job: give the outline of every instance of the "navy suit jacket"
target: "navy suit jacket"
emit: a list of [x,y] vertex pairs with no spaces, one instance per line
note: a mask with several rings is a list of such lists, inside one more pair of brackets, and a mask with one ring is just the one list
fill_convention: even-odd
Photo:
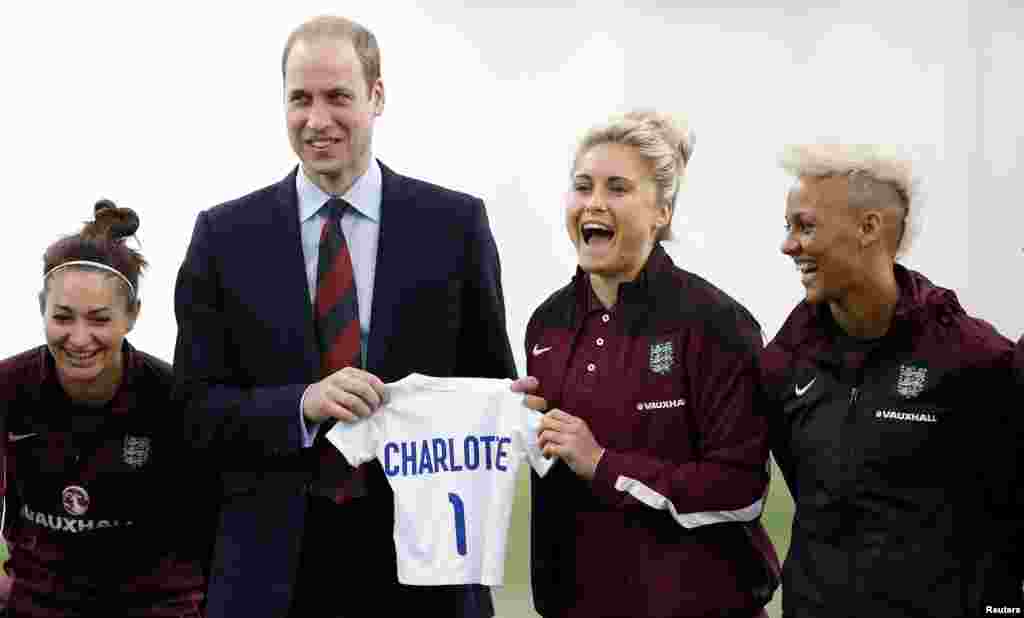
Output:
[[[223,485],[218,534],[211,565],[208,608],[210,617],[279,617],[287,615],[293,591],[306,513],[306,485],[311,481],[315,461],[301,445],[299,406],[303,389],[320,378],[320,364],[301,243],[295,179],[297,168],[282,181],[200,213],[175,288],[175,308],[179,331],[175,353],[176,393],[185,409],[187,439]],[[481,199],[399,175],[382,165],[383,199],[366,369],[388,383],[414,372],[437,376],[515,377],[515,367],[507,335],[498,254]],[[351,535],[353,554],[341,560],[356,573],[366,556],[382,556],[393,579],[393,497],[382,474],[371,475],[370,495],[342,508],[358,514],[335,534]],[[339,577],[339,602],[369,592],[372,582]]]

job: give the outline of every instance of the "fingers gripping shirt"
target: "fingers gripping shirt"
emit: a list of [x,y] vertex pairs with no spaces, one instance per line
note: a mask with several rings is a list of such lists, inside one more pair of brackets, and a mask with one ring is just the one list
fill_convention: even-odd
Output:
[[520,463],[527,461],[542,477],[556,460],[544,458],[536,443],[541,414],[524,406],[523,395],[510,392],[510,379],[437,378],[414,374],[387,386],[386,402],[373,416],[354,424],[336,424],[326,436],[354,467],[377,457],[395,494],[395,540],[398,559],[398,580],[407,585],[501,584],[516,476]]

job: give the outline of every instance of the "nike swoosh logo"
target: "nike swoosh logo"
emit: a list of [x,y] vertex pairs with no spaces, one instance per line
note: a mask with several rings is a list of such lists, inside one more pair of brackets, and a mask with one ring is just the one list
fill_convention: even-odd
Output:
[[9,440],[12,442],[16,442],[28,438],[38,435],[38,433],[17,434],[9,433]]
[[809,390],[816,380],[816,376],[802,388],[798,385],[795,386],[795,393],[797,397],[801,397]]
[[535,344],[532,351],[532,355],[536,357],[541,355],[552,349],[552,346],[544,347],[545,348],[540,348]]

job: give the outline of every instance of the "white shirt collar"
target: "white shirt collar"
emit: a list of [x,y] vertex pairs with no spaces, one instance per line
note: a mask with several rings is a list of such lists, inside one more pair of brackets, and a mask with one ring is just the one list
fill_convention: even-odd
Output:
[[[379,223],[382,198],[382,176],[379,164],[375,158],[371,156],[367,172],[355,180],[347,192],[341,197],[355,208],[357,212],[375,222]],[[300,222],[305,221],[317,214],[323,205],[331,196],[311,181],[306,175],[300,164],[296,179],[296,186],[298,198],[298,206]]]

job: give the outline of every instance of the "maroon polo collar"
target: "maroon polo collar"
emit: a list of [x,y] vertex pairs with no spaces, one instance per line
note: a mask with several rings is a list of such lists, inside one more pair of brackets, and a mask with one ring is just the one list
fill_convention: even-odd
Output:
[[576,296],[576,305],[579,317],[583,319],[592,312],[599,311],[613,313],[620,307],[644,302],[650,295],[655,294],[657,284],[660,280],[659,275],[668,268],[672,266],[671,260],[660,243],[656,243],[646,262],[635,280],[622,283],[619,288],[618,300],[611,310],[605,308],[591,286],[589,276],[578,266],[574,277]]

